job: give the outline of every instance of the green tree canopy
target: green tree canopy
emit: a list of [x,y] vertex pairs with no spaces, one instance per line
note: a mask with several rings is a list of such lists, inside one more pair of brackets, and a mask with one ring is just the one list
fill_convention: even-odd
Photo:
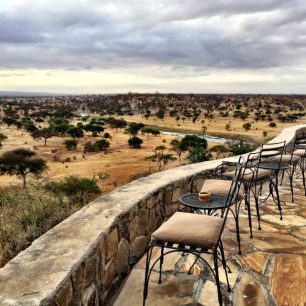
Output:
[[38,129],[36,130],[31,134],[34,139],[40,139],[40,138],[44,139],[44,144],[46,147],[47,142],[47,138],[48,139],[56,135],[56,134],[53,129],[49,128],[44,128],[42,129]]
[[65,140],[64,143],[68,151],[69,150],[75,150],[77,146],[78,142],[74,139],[67,139],[69,140]]
[[135,136],[131,137],[128,141],[129,146],[133,148],[141,148],[141,144],[143,143],[143,140]]
[[204,149],[208,148],[207,147],[207,140],[196,135],[187,135],[183,137],[180,143],[180,147],[182,151],[186,151],[191,147],[195,147],[200,146]]
[[59,192],[63,193],[73,202],[80,202],[83,204],[87,203],[88,196],[93,195],[97,195],[101,193],[100,187],[99,188],[95,179],[84,178],[75,176],[69,176],[58,182],[53,182],[49,183],[48,188],[55,192]]
[[157,166],[159,171],[163,170],[167,164],[176,160],[176,158],[172,156],[174,155],[165,153],[166,147],[164,146],[157,146],[154,150],[154,154],[150,156],[148,156],[144,159],[146,160],[154,162]]
[[110,142],[104,139],[99,139],[101,140],[97,140],[95,143],[95,147],[97,151],[107,151],[108,147],[109,149],[110,143]]
[[222,145],[214,145],[214,146],[210,148],[210,152],[212,152],[216,153],[216,159],[218,159],[221,153],[222,154],[229,152],[229,150],[226,146]]
[[23,182],[23,187],[26,188],[26,178],[29,173],[38,175],[47,169],[46,161],[42,159],[36,157],[36,153],[32,151],[21,148],[17,149],[3,153],[3,154],[0,158],[0,174],[15,175],[22,178]]
[[52,129],[61,136],[65,135],[67,131],[68,131],[70,127],[68,123],[61,123],[57,124],[51,125]]
[[80,138],[84,136],[83,130],[81,128],[77,127],[71,127],[67,130],[67,134],[68,134],[75,139],[76,138]]

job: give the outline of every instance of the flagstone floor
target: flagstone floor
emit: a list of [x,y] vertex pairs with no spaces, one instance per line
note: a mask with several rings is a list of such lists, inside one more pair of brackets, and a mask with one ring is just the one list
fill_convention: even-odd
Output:
[[[255,217],[255,210],[252,211],[253,219],[254,238],[250,239],[248,225],[247,216],[243,208],[241,209],[240,222],[242,241],[242,255],[238,255],[234,222],[233,218],[228,218],[227,225],[222,238],[226,253],[227,263],[233,272],[229,276],[232,292],[227,292],[225,276],[222,268],[220,267],[222,286],[222,294],[226,305],[243,306],[306,306],[306,202],[301,179],[296,178],[294,182],[294,203],[291,202],[290,190],[287,181],[280,187],[281,199],[286,202],[283,206],[283,220],[279,219],[278,211],[274,203],[270,200],[261,205],[262,225],[262,230],[257,230],[257,221]],[[165,257],[163,268],[162,284],[157,283],[159,273],[153,272],[150,281],[148,298],[146,305],[151,306],[197,305],[218,306],[216,287],[212,276],[206,267],[198,263],[193,267],[191,275],[187,273],[193,262],[193,255],[182,255],[177,253]],[[144,278],[145,258],[143,257],[134,267],[112,304],[116,306],[135,306],[142,305],[142,294]],[[159,255],[156,249],[155,258]]]

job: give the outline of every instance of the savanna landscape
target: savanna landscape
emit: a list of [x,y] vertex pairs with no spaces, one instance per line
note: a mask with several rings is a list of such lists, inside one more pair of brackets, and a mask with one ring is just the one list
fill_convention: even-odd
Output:
[[306,97],[290,95],[225,95],[181,94],[128,94],[115,95],[47,96],[25,97],[0,97],[1,124],[0,129],[0,247],[0,267],[19,252],[29,246],[33,240],[80,208],[101,195],[109,192],[120,186],[140,177],[172,167],[245,153],[272,138],[287,126],[304,123],[306,114]]

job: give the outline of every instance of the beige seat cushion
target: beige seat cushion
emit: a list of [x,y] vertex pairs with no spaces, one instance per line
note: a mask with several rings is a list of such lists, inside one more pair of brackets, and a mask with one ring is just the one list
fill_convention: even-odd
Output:
[[[300,161],[301,157],[297,155],[285,154],[283,154],[282,157],[282,161],[283,163],[292,164],[298,163]],[[280,157],[278,157],[278,160],[279,160]],[[275,157],[276,158],[277,160],[277,157]],[[292,155],[292,159],[291,157]]]
[[[271,175],[271,171],[270,170],[262,169],[258,169],[257,177],[257,181],[259,181],[265,178],[267,178]],[[250,169],[246,169],[244,174],[243,176],[243,180],[246,181],[251,181],[252,179],[255,180],[255,175],[257,174],[254,174],[254,178],[253,179],[253,174],[254,172]],[[232,177],[235,175],[235,171],[230,171],[232,172],[226,172],[222,174],[226,176],[227,177]]]
[[[228,196],[230,188],[231,188],[232,181],[230,180],[210,179],[206,179],[201,189],[201,192],[210,192],[211,194],[215,194],[224,196]],[[243,190],[244,189],[240,188],[238,196],[238,198],[240,201],[243,197]]]
[[294,155],[298,155],[298,156],[302,157],[306,156],[306,149],[298,149],[293,152]]
[[152,240],[160,241],[165,242],[169,242],[175,244],[180,244],[195,247],[208,248],[212,248],[217,244],[219,236],[221,232],[224,219],[218,217],[205,215],[186,213],[181,212],[177,212],[171,217],[156,230],[151,236]]

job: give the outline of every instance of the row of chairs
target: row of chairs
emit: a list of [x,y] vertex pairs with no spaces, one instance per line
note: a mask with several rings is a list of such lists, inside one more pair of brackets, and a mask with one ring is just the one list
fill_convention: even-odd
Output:
[[[159,262],[159,282],[161,284],[162,268],[165,255],[175,252],[189,253],[195,255],[195,262],[200,260],[209,268],[216,281],[219,305],[222,305],[221,285],[219,279],[219,263],[221,263],[225,273],[227,284],[227,290],[231,291],[228,279],[228,269],[224,254],[224,250],[221,238],[228,214],[232,212],[236,222],[236,229],[238,245],[238,253],[241,254],[241,247],[239,227],[239,213],[241,205],[244,201],[247,212],[251,239],[253,237],[251,207],[250,197],[254,198],[259,231],[261,227],[259,206],[271,196],[278,208],[282,220],[282,203],[279,192],[279,186],[282,182],[285,175],[289,177],[292,201],[294,201],[293,179],[298,166],[301,171],[305,195],[306,195],[305,180],[306,138],[306,133],[297,133],[293,142],[286,146],[286,141],[262,145],[260,149],[247,155],[247,157],[240,157],[237,162],[223,162],[215,171],[213,178],[207,178],[206,174],[202,173],[192,178],[191,183],[191,192],[202,190],[214,194],[220,194],[226,197],[226,204],[220,211],[218,215],[210,215],[194,214],[180,211],[176,213],[165,222],[153,233],[147,250],[143,302],[145,304],[148,293],[149,279],[154,268]],[[160,248],[160,256],[151,264],[153,248]],[[213,256],[213,268],[202,255],[209,254]],[[268,185],[268,193],[262,197],[264,185]]]

